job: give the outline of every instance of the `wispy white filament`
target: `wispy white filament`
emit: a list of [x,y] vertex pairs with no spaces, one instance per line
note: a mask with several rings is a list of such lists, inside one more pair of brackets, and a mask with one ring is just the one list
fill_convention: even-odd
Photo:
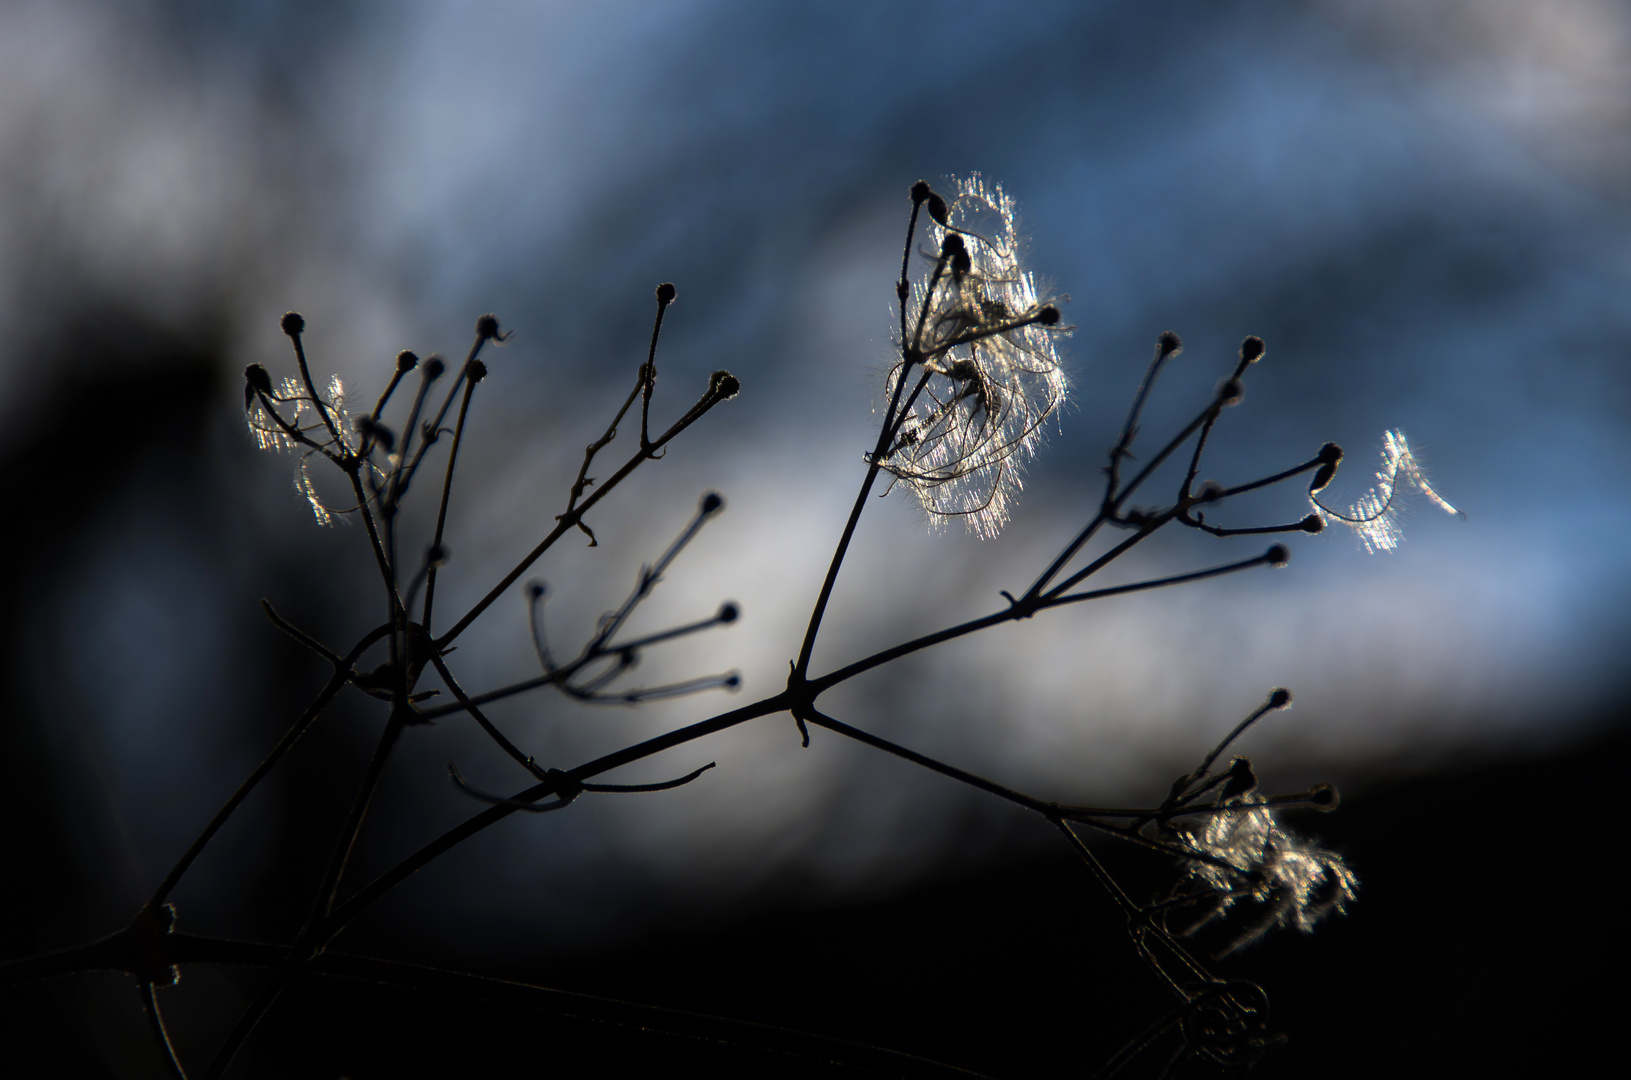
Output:
[[[977,174],[954,182],[955,194],[947,200],[951,230],[928,220],[925,233],[937,253],[950,230],[962,237],[972,265],[966,273],[924,277],[915,284],[909,303],[908,334],[922,354],[929,380],[907,415],[881,466],[914,492],[933,521],[961,517],[970,531],[983,538],[995,537],[1005,525],[1021,486],[1021,467],[1041,442],[1043,425],[1065,399],[1066,383],[1055,341],[1066,330],[1031,321],[1047,303],[1039,298],[1033,276],[1018,263],[1013,200]],[[890,396],[904,373],[911,389],[924,373],[897,363],[886,389]]]
[[1384,432],[1382,462],[1376,473],[1377,483],[1351,506],[1346,514],[1335,511],[1319,501],[1315,492],[1309,496],[1316,512],[1327,525],[1333,522],[1353,528],[1368,552],[1393,551],[1402,542],[1403,536],[1399,523],[1400,494],[1412,487],[1441,509],[1454,515],[1462,513],[1437,494],[1429,484],[1402,431],[1395,429]]

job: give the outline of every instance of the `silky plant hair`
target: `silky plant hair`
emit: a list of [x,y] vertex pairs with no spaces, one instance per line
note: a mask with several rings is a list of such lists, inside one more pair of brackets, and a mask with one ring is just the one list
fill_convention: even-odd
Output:
[[915,494],[932,521],[961,518],[973,534],[988,539],[1003,530],[1020,490],[1023,465],[1038,450],[1046,421],[1055,416],[1066,395],[1066,381],[1057,341],[1071,330],[1058,325],[1060,311],[1053,301],[1040,298],[1032,273],[1021,266],[1012,198],[976,174],[953,182],[951,198],[933,203],[926,234],[932,270],[913,283],[909,306],[915,321],[900,336],[901,359],[891,370],[885,396],[889,398],[914,366],[929,376],[903,413],[897,432],[881,460],[884,469]]
[[[311,372],[300,314],[282,317],[294,369],[277,377],[257,363],[245,370],[244,421],[260,449],[294,455],[295,489],[319,524],[354,520],[376,577],[368,603],[348,612],[358,637],[340,648],[319,640],[263,601],[266,617],[328,674],[324,686],[186,848],[123,929],[94,943],[0,963],[0,986],[105,969],[124,972],[152,1033],[154,1053],[173,1077],[235,1074],[276,1001],[305,987],[296,977],[348,976],[425,992],[490,997],[608,1022],[897,1076],[958,1073],[952,1065],[853,1040],[440,969],[345,951],[338,940],[375,902],[458,846],[516,814],[545,814],[565,828],[580,800],[661,793],[708,779],[702,744],[752,722],[789,717],[803,746],[816,734],[853,741],[1032,812],[1038,826],[1057,833],[1124,917],[1128,942],[1168,1005],[1101,1067],[1102,1077],[1152,1065],[1167,1075],[1191,1062],[1246,1069],[1285,1037],[1272,1024],[1266,990],[1215,966],[1279,928],[1309,932],[1356,901],[1359,881],[1341,857],[1286,824],[1287,813],[1335,810],[1339,799],[1329,784],[1283,793],[1262,791],[1249,758],[1229,752],[1260,721],[1291,706],[1291,691],[1275,687],[1164,793],[1135,806],[1091,805],[1070,785],[1029,793],[844,721],[822,699],[834,687],[923,650],[1063,608],[1288,564],[1287,537],[1347,525],[1372,552],[1397,546],[1399,497],[1411,488],[1445,510],[1400,431],[1387,432],[1376,486],[1343,512],[1322,500],[1344,455],[1333,443],[1267,477],[1203,479],[1206,449],[1266,356],[1262,340],[1247,336],[1193,419],[1163,441],[1140,441],[1143,407],[1183,343],[1162,331],[1103,464],[1104,488],[1044,563],[1004,568],[1015,582],[984,613],[949,626],[920,626],[912,637],[822,671],[811,666],[815,645],[861,515],[880,487],[908,490],[935,524],[958,520],[977,538],[996,536],[1016,511],[1023,469],[1057,421],[1067,392],[1061,306],[1023,265],[1012,197],[978,174],[942,185],[912,184],[896,302],[896,357],[883,384],[875,440],[860,450],[860,484],[825,571],[801,579],[815,596],[801,640],[788,642],[788,680],[765,696],[580,762],[541,760],[534,726],[503,730],[483,709],[491,703],[549,691],[586,704],[625,704],[743,689],[741,675],[726,665],[657,686],[634,681],[642,655],[746,618],[734,599],[653,632],[632,632],[630,618],[676,568],[680,555],[726,513],[724,496],[704,491],[686,521],[646,520],[650,533],[673,536],[581,641],[551,635],[546,583],[528,574],[566,537],[597,543],[591,516],[635,471],[659,466],[686,431],[738,395],[738,379],[721,369],[677,403],[658,392],[658,342],[678,290],[659,284],[649,346],[603,426],[560,434],[588,441],[575,475],[564,477],[552,525],[514,540],[515,562],[470,606],[453,614],[437,601],[440,574],[465,571],[445,543],[461,446],[471,436],[470,401],[491,375],[483,355],[509,340],[495,315],[481,315],[462,363],[403,351],[388,364],[373,402]],[[191,932],[170,897],[220,830],[341,694],[358,694],[377,719],[376,745],[339,821],[321,874],[282,939],[244,943]],[[469,816],[370,878],[351,859],[395,750],[434,722],[471,725],[485,736],[484,775],[505,767],[512,778],[500,791],[472,784],[456,762],[446,777],[469,802]],[[230,1026],[206,1040],[173,1040],[162,1006],[183,968],[246,964],[264,973]],[[536,667],[500,685],[465,688],[456,648],[466,630],[498,602],[525,604]],[[1104,587],[1092,579],[1129,551],[1168,526],[1271,544],[1181,572]],[[1287,521],[1240,522],[1234,497],[1307,477],[1311,511]],[[1161,890],[1144,896],[1110,873],[1089,836],[1144,852],[1166,877]],[[633,783],[618,770],[660,756],[667,779]],[[434,527],[410,525],[400,511],[410,499],[435,506]],[[325,500],[313,476],[326,470],[345,497]]]

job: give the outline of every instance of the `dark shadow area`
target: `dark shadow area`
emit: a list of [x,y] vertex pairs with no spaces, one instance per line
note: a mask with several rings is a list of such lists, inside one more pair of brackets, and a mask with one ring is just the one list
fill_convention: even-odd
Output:
[[[1573,1075],[1608,1049],[1615,1000],[1595,973],[1617,970],[1625,955],[1610,918],[1602,823],[1611,819],[1611,795],[1631,753],[1631,737],[1623,723],[1592,742],[1553,756],[1371,786],[1317,825],[1362,875],[1361,899],[1353,911],[1306,938],[1282,931],[1218,969],[1222,975],[1255,979],[1270,993],[1275,1027],[1290,1037],[1254,1074],[1262,1077],[1432,1075]],[[1169,1005],[1116,926],[1114,911],[1080,865],[1062,852],[966,878],[936,881],[880,903],[827,909],[784,907],[711,932],[669,930],[597,956],[488,974],[870,1043],[1006,1078],[1087,1073]],[[515,1004],[336,979],[308,978],[283,1000],[258,1034],[244,1076],[506,1076],[699,1070],[713,1076],[919,1075],[910,1065],[853,1067],[802,1055],[797,1041],[750,1032],[708,1038],[708,1026],[676,1021],[686,1035],[662,1034],[606,1019],[566,1017]],[[8,1075],[140,1075],[147,1062],[98,1060],[90,1016],[68,1004],[91,994],[37,986],[4,996]],[[184,975],[175,1013],[183,1053],[196,1060],[219,1035],[184,1017],[182,1001],[201,992],[241,994],[253,983],[195,969]],[[1106,861],[1129,881],[1152,875],[1149,861],[1104,845]],[[124,988],[129,1014],[138,1015],[134,989]],[[1212,1075],[1196,1064],[1179,1075]],[[1141,1064],[1125,1075],[1154,1075]]]

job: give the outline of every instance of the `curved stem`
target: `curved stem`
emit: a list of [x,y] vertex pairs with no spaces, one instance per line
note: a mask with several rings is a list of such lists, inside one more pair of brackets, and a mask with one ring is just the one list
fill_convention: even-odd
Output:
[[145,980],[138,980],[138,986],[144,1010],[149,1019],[151,1031],[156,1043],[162,1051],[167,1069],[174,1080],[187,1080],[186,1074],[167,1031],[159,1007],[152,983]]

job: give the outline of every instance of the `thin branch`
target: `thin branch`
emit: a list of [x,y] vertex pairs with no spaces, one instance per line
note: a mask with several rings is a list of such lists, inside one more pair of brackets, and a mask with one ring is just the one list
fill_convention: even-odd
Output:
[[163,1057],[168,1071],[175,1080],[187,1080],[186,1073],[177,1054],[165,1025],[154,990],[154,985],[150,982],[139,979],[137,984],[142,1000],[143,1008],[148,1017],[154,1040],[163,1053]]
[[652,459],[654,450],[659,449],[719,403],[734,396],[739,388],[738,380],[724,372],[716,372],[710,381],[709,389],[687,413],[652,444],[651,450],[643,449],[635,454],[608,480],[580,504],[559,517],[556,527],[445,634],[435,642],[436,651],[441,652],[506,591],[563,535],[581,521],[582,516],[644,462]]
[[350,667],[343,658],[278,615],[266,598],[262,598],[261,603],[263,610],[274,625],[302,646],[325,659],[339,671],[346,671]]
[[261,763],[240,785],[166,876],[144,906],[144,911],[155,909],[163,903],[210,841],[257,785],[301,737],[330,701],[349,681],[352,666],[368,648],[389,632],[389,627],[381,626],[365,635],[344,659],[318,696],[290,728]]
[[[471,400],[476,386],[485,371],[484,367],[476,371],[470,371],[466,381],[448,459],[432,544],[432,552],[442,552],[443,537],[454,472]],[[435,593],[437,564],[433,557],[428,570],[424,606],[421,621],[427,632],[431,629],[431,623]],[[479,363],[473,356],[466,366],[467,371]]]
[[470,698],[455,679],[441,656],[433,654],[432,661],[440,677],[458,701],[458,711],[468,711],[491,739],[510,757],[531,771],[536,772],[532,756],[524,753],[482,714],[475,701]]
[[[783,693],[624,748],[568,771],[564,775],[581,784],[590,778],[706,736],[720,732],[757,718],[785,711],[789,704],[788,694]],[[370,904],[447,851],[515,812],[508,807],[495,806],[470,818],[429,843],[360,890],[333,911],[326,927],[330,939]],[[555,781],[546,780],[514,796],[515,801],[533,802],[558,793]]]

